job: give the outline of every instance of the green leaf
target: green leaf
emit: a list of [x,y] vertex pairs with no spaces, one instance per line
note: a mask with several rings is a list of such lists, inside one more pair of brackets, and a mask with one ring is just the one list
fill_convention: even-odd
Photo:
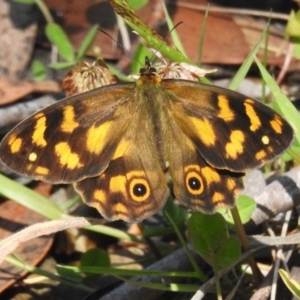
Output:
[[198,212],[193,213],[188,222],[188,233],[191,243],[197,252],[208,262],[212,265],[214,264],[215,253],[217,250],[226,240],[228,236],[226,224],[224,219],[220,213],[216,213],[212,215],[208,215]]
[[164,214],[167,213],[172,220],[176,220],[176,225],[179,226],[184,223],[187,219],[188,215],[188,213],[186,209],[181,207],[175,203],[173,199],[168,198],[168,199],[163,209]]
[[290,16],[287,23],[285,30],[285,34],[289,37],[296,38],[300,38],[300,12],[299,10],[296,14],[294,11],[291,11]]
[[35,2],[35,0],[14,0],[14,2],[25,4],[29,4],[28,5],[36,3]]
[[[89,250],[83,254],[81,259],[79,268],[86,267],[98,267],[103,268],[101,267],[107,268],[111,267],[110,264],[110,260],[108,255],[104,250],[96,248]],[[93,278],[97,278],[98,276],[93,273],[85,272],[85,274],[90,280]]]
[[110,260],[108,254],[104,250],[96,248],[94,248],[85,252],[82,256],[80,263],[80,267],[110,267]]
[[248,196],[244,195],[239,195],[237,199],[237,208],[240,215],[241,221],[244,224],[250,220],[253,213],[256,207],[256,201],[252,198]]
[[232,265],[241,255],[241,248],[239,240],[237,238],[228,236],[227,228],[225,220],[221,214],[217,213],[210,215],[206,215],[199,212],[194,212],[188,222],[188,233],[191,243],[194,248],[213,268],[217,272],[225,269]]
[[63,58],[68,61],[74,61],[75,57],[74,49],[62,27],[57,24],[53,23],[48,23],[45,29],[45,33],[50,42],[56,46],[58,50],[59,55]]
[[300,58],[300,39],[298,42],[294,44],[293,54],[295,57],[295,58],[299,60]]
[[74,282],[82,283],[82,276],[77,272],[71,269],[67,268],[66,268],[63,266],[57,265],[56,267],[57,273],[63,277],[68,279]]
[[77,60],[75,60],[73,61],[67,62],[63,61],[65,62],[60,62],[49,64],[49,67],[57,70],[61,70],[68,69],[75,65],[77,62]]
[[[254,199],[245,195],[239,195],[236,202],[236,206],[238,210],[241,220],[242,223],[244,224],[250,220],[254,210],[256,207],[256,203]],[[233,225],[234,221],[232,217],[232,214],[227,214],[227,209],[222,208],[217,211],[222,214],[228,224]]]
[[300,299],[300,284],[289,275],[285,270],[281,269],[278,270],[280,271],[278,271],[282,279],[287,287],[293,294],[295,296],[299,299]]
[[129,5],[131,6],[133,10],[137,10],[141,8],[147,4],[148,2],[148,0],[128,0]]
[[98,32],[98,25],[94,25],[89,31],[85,37],[82,43],[81,44],[77,54],[77,60],[81,60],[86,54],[88,50],[92,44],[95,39],[96,36]]
[[41,61],[37,60],[33,60],[33,61],[31,65],[31,71],[33,79],[37,81],[46,79],[47,73],[46,66]]
[[219,272],[228,268],[231,266],[240,258],[241,254],[241,245],[239,240],[235,237],[229,237],[219,248],[216,252],[215,254],[214,263],[213,265],[214,271]]

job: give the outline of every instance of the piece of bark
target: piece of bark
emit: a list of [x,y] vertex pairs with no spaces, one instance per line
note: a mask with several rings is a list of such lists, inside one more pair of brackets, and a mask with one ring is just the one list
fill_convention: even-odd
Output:
[[[299,187],[300,183],[300,167],[296,167],[290,171],[278,177],[264,188],[259,195],[254,195],[255,201],[257,202],[257,206],[252,215],[251,220],[256,226],[269,219],[275,216],[281,212],[285,212],[292,209],[300,204],[300,191]],[[249,193],[248,196],[254,196]]]
[[8,128],[15,125],[37,111],[56,102],[55,98],[50,95],[46,95],[30,101],[17,103],[10,106],[0,107],[0,134],[3,134],[7,132],[6,126]]
[[4,78],[14,80],[22,79],[26,73],[27,67],[31,59],[33,49],[37,30],[37,15],[36,6],[15,2],[17,1],[0,1],[0,78]]

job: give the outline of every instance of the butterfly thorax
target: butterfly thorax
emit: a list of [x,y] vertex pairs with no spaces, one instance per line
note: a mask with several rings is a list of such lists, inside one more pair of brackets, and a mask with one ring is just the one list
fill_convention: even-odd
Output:
[[140,76],[138,80],[136,81],[136,85],[139,86],[150,84],[153,85],[159,84],[161,83],[161,79],[154,68],[146,69],[142,68],[140,72]]

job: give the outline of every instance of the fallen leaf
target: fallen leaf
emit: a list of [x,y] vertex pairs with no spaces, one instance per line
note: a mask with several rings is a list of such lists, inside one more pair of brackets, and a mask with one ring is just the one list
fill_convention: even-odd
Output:
[[[25,207],[12,200],[6,200],[1,200],[0,205],[0,238],[2,239],[10,235],[31,224],[37,223],[45,220],[46,218]],[[15,253],[22,258],[25,262],[34,266],[40,263],[48,252],[53,242],[53,236],[44,236],[46,237],[37,238],[20,245]],[[0,293],[12,285],[18,280],[26,275],[28,272],[18,268],[6,262],[3,262],[0,267]],[[52,185],[47,183],[39,182],[35,190],[46,196],[49,195]]]
[[0,105],[5,105],[14,102],[23,97],[32,93],[37,92],[45,93],[54,92],[58,92],[61,90],[60,86],[57,82],[49,80],[47,81],[41,81],[37,82],[29,81],[19,81],[17,82],[4,79],[0,79]]

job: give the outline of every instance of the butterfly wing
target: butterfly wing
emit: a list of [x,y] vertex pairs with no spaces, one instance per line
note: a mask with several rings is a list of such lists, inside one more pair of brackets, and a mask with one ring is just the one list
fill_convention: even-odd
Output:
[[229,90],[193,82],[181,80],[164,80],[162,83],[168,95],[166,105],[168,108],[180,129],[190,139],[197,150],[207,163],[216,168],[230,170],[236,172],[243,172],[251,168],[258,167],[282,153],[290,144],[293,139],[293,131],[290,125],[278,114],[268,107],[256,101]]
[[174,192],[179,201],[193,209],[209,213],[221,206],[232,206],[237,192],[242,186],[242,177],[247,169],[259,166],[278,155],[288,147],[293,138],[293,130],[284,119],[267,107],[254,100],[245,98],[239,94],[226,90],[193,82],[176,80],[156,80],[155,75],[147,74],[135,84],[118,84],[105,87],[65,99],[35,114],[23,122],[4,138],[0,147],[0,158],[11,168],[25,175],[56,183],[76,182],[75,187],[87,204],[96,207],[103,216],[111,220],[122,219],[128,221],[138,221],[153,213],[163,205],[168,194],[165,172],[167,163],[174,185]]
[[[85,179],[79,182],[75,183],[75,188],[79,193],[87,204],[98,209],[102,216],[109,220],[116,220],[120,219],[130,222],[136,222],[141,220],[154,213],[163,206],[169,193],[166,181],[165,168],[159,156],[156,146],[156,139],[148,109],[143,112],[143,106],[136,106],[132,108],[132,118],[120,142],[110,163],[105,172],[98,176]],[[138,99],[142,96],[138,94],[136,98]]]
[[116,149],[130,121],[132,114],[132,109],[129,104],[134,84],[128,83],[108,86],[62,100],[36,113],[21,123],[3,139],[0,148],[0,158],[10,168],[24,175],[55,183],[68,183],[77,181],[87,177],[96,176],[105,170],[113,156]]
[[173,191],[178,201],[183,205],[195,211],[201,211],[205,213],[212,213],[221,207],[230,207],[234,206],[236,195],[243,187],[243,178],[245,174],[240,172],[239,173],[226,170],[217,169],[208,164],[199,153],[195,145],[183,131],[174,119],[168,118],[168,133],[165,135],[166,139],[165,153],[169,164],[169,170],[173,184]]

